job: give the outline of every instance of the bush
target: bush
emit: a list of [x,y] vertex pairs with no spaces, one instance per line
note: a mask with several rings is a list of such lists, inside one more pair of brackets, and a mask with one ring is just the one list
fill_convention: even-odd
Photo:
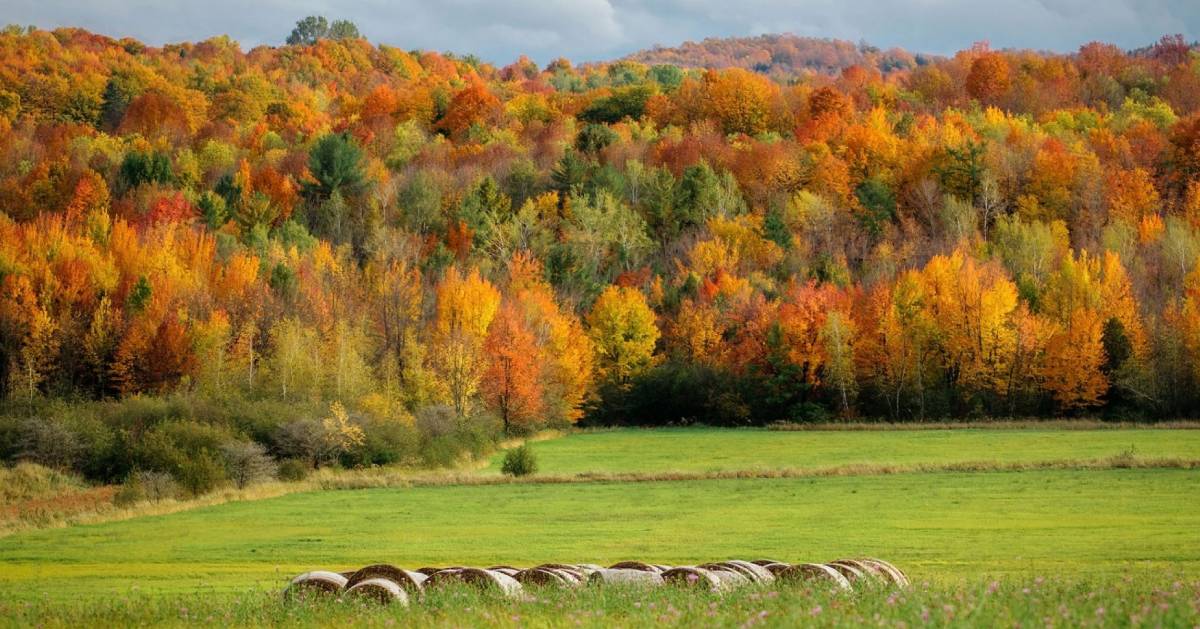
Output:
[[175,475],[180,484],[193,496],[199,496],[214,490],[226,480],[225,468],[215,455],[208,450],[201,450],[190,457],[182,464]]
[[63,422],[51,419],[32,418],[25,421],[21,428],[18,440],[18,457],[49,467],[59,469],[72,469],[79,458],[80,446],[76,437]]
[[537,469],[537,464],[536,457],[530,447],[526,444],[507,451],[503,460],[502,468],[502,472],[507,475],[518,477],[529,475],[535,473]]
[[296,482],[304,480],[308,475],[311,468],[310,464],[306,461],[299,459],[292,458],[281,461],[278,466],[277,475],[280,480],[291,482]]
[[277,453],[284,457],[306,460],[313,469],[318,467],[331,458],[333,453],[329,447],[326,430],[320,421],[311,418],[295,420],[282,425],[274,432],[273,441]]
[[253,442],[237,441],[232,441],[221,445],[221,451],[229,479],[239,488],[272,479],[276,476],[277,466],[275,462],[266,452],[265,448],[261,445]]
[[163,472],[140,470],[132,473],[114,497],[114,503],[119,506],[126,506],[145,501],[157,502],[177,497],[179,492],[178,485],[170,474]]

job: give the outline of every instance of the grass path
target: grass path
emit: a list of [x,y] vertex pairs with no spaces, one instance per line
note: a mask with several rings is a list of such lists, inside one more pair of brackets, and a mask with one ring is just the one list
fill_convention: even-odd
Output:
[[409,566],[458,563],[532,563],[551,560],[608,562],[633,557],[675,564],[729,556],[766,556],[789,560],[826,560],[846,555],[873,554],[893,560],[919,578],[944,579],[1007,573],[1110,575],[1128,570],[1148,573],[1162,568],[1200,574],[1200,473],[1186,469],[905,474],[886,476],[792,479],[423,487],[299,493],[262,501],[232,503],[173,514],[104,524],[22,533],[0,539],[0,598],[98,596],[142,591],[175,593],[252,587],[276,588],[285,577],[313,567],[346,568],[382,560]]

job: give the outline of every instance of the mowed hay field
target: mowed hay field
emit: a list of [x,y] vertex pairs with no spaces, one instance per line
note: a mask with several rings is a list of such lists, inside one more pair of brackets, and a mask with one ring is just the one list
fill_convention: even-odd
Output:
[[[971,463],[1030,463],[1073,460],[1093,460],[1129,454],[1138,457],[1200,459],[1200,430],[1136,429],[995,429],[843,430],[781,431],[758,429],[681,428],[677,429],[627,429],[581,432],[531,444],[538,457],[539,472],[546,474],[701,472],[783,469],[813,470],[858,465],[947,465]],[[499,475],[502,456],[496,456],[486,471]]]
[[[817,562],[864,554],[887,558],[906,570],[922,589],[889,604],[884,594],[844,600],[790,592],[766,602],[739,593],[709,616],[711,601],[700,595],[658,602],[677,609],[665,624],[740,624],[761,611],[782,626],[841,608],[843,616],[822,616],[821,624],[859,624],[879,612],[915,624],[932,607],[945,622],[963,621],[964,605],[984,606],[995,588],[1013,598],[974,620],[983,624],[1042,621],[1065,598],[1081,601],[1058,624],[1103,620],[1092,607],[1097,591],[1125,592],[1105,609],[1168,624],[1195,625],[1200,593],[1200,469],[1094,469],[851,474],[805,478],[738,478],[612,482],[525,482],[317,491],[109,523],[19,533],[0,539],[0,624],[135,624],[139,623],[322,624],[350,619],[373,619],[383,625],[412,613],[424,623],[450,625],[591,624],[643,624],[663,619],[641,607],[649,595],[583,593],[531,603],[436,599],[406,612],[352,611],[344,607],[286,609],[276,595],[289,577],[312,568],[346,570],[382,560],[412,568],[428,565],[529,565],[551,561],[613,562],[628,559],[680,564],[735,557]],[[1133,447],[1137,457],[1200,459],[1196,431],[941,431],[942,448],[920,440],[933,431],[784,433],[760,431],[625,430],[575,435],[533,444],[547,475],[602,470],[630,472],[706,468],[704,460],[724,436],[741,447],[722,469],[810,465],[825,467],[861,462],[852,456],[865,451],[885,463],[887,439],[923,444],[895,447],[894,460],[917,462],[1001,460],[995,439],[1048,460],[1117,456]]]

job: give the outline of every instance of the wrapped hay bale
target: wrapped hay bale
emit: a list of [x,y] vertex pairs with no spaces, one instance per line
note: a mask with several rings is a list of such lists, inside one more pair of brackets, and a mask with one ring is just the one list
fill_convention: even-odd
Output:
[[363,580],[349,587],[346,591],[347,597],[356,597],[384,604],[398,604],[407,607],[409,600],[407,593],[395,582],[389,579],[381,577],[375,577]]
[[500,572],[476,568],[457,568],[439,571],[430,576],[425,583],[425,589],[435,589],[451,583],[465,583],[476,587],[484,591],[494,592],[509,598],[519,597],[523,591],[522,585],[512,577]]
[[347,582],[347,578],[337,572],[321,571],[310,571],[296,577],[292,580],[284,591],[284,595],[288,597],[299,596],[334,595],[341,593]]
[[859,558],[857,561],[876,568],[894,585],[898,587],[907,587],[910,583],[906,575],[900,570],[892,564],[886,561],[874,558]]
[[658,566],[639,561],[622,561],[624,562],[619,562],[609,567],[611,569],[627,569],[638,570],[648,572],[662,572],[663,570]]
[[604,569],[602,566],[596,564],[586,563],[581,563],[577,564],[572,564],[576,567],[586,575],[589,575],[593,572]]
[[589,584],[596,585],[635,585],[651,587],[663,585],[663,578],[659,572],[652,571],[622,568],[597,570],[591,573],[588,579]]
[[836,588],[846,590],[852,589],[849,582],[841,573],[826,565],[806,563],[807,564],[794,564],[776,574],[776,578],[785,582],[815,581],[828,583]]
[[717,592],[723,590],[723,582],[714,574],[705,568],[689,566],[680,566],[664,571],[661,576],[664,582],[671,585],[701,588],[713,592]]
[[390,564],[374,564],[365,567],[351,574],[346,584],[346,588],[351,588],[361,582],[374,578],[385,578],[397,584],[412,598],[421,596],[423,584],[428,578],[425,574],[419,572],[406,570]]
[[771,564],[780,564],[785,562],[780,562],[775,560],[769,559],[758,559],[750,562],[758,565],[763,566],[767,566]]

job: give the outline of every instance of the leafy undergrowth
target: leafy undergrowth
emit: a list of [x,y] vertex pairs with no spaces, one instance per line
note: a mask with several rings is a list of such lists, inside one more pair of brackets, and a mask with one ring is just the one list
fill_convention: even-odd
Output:
[[1200,622],[1200,580],[1159,575],[1149,580],[1130,577],[1102,581],[1036,577],[943,584],[919,583],[904,591],[875,589],[844,594],[806,585],[752,588],[721,595],[670,588],[651,590],[591,587],[568,591],[531,589],[524,600],[509,600],[462,589],[433,592],[408,607],[384,606],[360,600],[331,599],[287,602],[276,592],[248,591],[238,594],[200,594],[166,597],[143,594],[91,601],[0,601],[0,625],[53,627],[159,625],[280,626],[478,626],[501,627],[581,626],[588,627],[635,626],[782,626],[1047,626],[1102,627],[1136,625],[1190,627]]

